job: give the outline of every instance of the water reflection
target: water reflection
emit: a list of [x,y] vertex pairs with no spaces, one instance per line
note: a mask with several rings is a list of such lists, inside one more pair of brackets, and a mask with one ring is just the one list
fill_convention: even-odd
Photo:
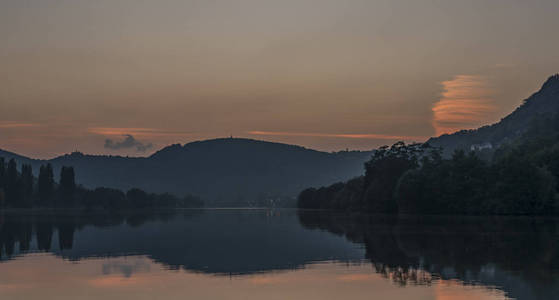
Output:
[[301,223],[307,228],[324,230],[342,236],[353,242],[363,244],[366,250],[365,257],[369,259],[378,273],[399,285],[418,284],[429,284],[435,279],[456,280],[464,284],[494,286],[504,290],[510,297],[522,299],[553,299],[559,295],[559,220],[550,218],[504,217],[488,217],[392,216],[365,216],[303,212],[299,214]]
[[[486,218],[369,216],[283,210],[184,210],[155,213],[89,214],[5,214],[0,217],[0,282],[0,293],[10,291],[15,298],[32,298],[35,293],[46,298],[61,299],[44,293],[63,282],[72,281],[90,296],[95,295],[107,299],[138,298],[147,297],[131,290],[114,294],[113,288],[151,288],[154,293],[175,282],[177,299],[185,293],[203,298],[220,298],[217,293],[224,293],[221,298],[258,299],[255,295],[270,299],[276,291],[282,298],[333,299],[350,295],[354,298],[368,298],[375,295],[384,298],[457,299],[461,297],[493,299],[508,297],[522,299],[553,299],[559,292],[559,223],[556,219],[536,218]],[[25,295],[17,286],[27,286]],[[31,281],[25,278],[34,278],[42,273],[40,279]],[[256,294],[247,297],[246,288]],[[288,298],[286,289],[293,290]]]
[[[46,215],[24,216],[11,215],[5,216],[0,226],[0,242],[6,250],[1,259],[9,259],[18,254],[38,250],[51,252],[58,256],[71,260],[79,260],[90,257],[108,257],[134,255],[145,255],[171,269],[183,269],[199,272],[230,275],[246,274],[276,270],[298,269],[311,262],[333,260],[350,262],[361,260],[364,256],[364,251],[361,246],[347,242],[344,238],[324,232],[304,230],[299,223],[295,211],[279,211],[272,214],[264,210],[187,210],[177,212],[170,211],[157,214],[75,215]],[[33,233],[35,234],[38,247],[22,247],[34,242]]]

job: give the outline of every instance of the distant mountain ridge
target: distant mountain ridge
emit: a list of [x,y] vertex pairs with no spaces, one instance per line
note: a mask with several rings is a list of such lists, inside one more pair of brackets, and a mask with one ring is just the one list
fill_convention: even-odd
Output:
[[298,146],[240,138],[222,138],[195,142],[182,145],[176,144],[165,147],[148,157],[132,157],[87,155],[77,152],[61,156],[48,160],[37,160],[0,150],[0,157],[13,158],[19,163],[31,164],[36,173],[41,164],[51,163],[57,175],[62,166],[73,166],[76,171],[76,181],[90,188],[103,186],[126,190],[137,186],[150,192],[170,192],[178,195],[191,194],[199,196],[216,205],[261,205],[280,198],[294,198],[300,190],[308,186],[318,186],[348,179],[363,173],[363,163],[370,158],[372,151],[346,151],[330,153],[313,150]]
[[474,150],[493,149],[504,143],[511,141],[522,135],[536,118],[546,115],[552,115],[559,112],[559,74],[555,74],[547,79],[540,90],[524,100],[523,104],[518,107],[510,114],[502,119],[497,123],[485,126],[472,130],[464,130],[451,134],[446,134],[432,138],[427,141],[431,146],[443,147],[446,154],[452,153],[456,149]]

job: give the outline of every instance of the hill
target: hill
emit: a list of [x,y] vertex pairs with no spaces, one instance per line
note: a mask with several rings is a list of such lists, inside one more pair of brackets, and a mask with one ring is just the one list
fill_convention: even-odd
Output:
[[523,104],[507,116],[500,120],[500,122],[473,130],[464,130],[451,134],[446,134],[439,137],[431,138],[428,142],[431,146],[442,147],[447,155],[452,153],[455,149],[472,150],[489,150],[498,148],[501,145],[513,141],[527,131],[531,124],[539,118],[551,116],[559,112],[559,73],[552,76],[545,82],[540,90],[528,98],[524,100]]
[[36,172],[40,165],[48,162],[52,164],[57,175],[62,166],[73,166],[76,171],[76,181],[90,188],[101,186],[126,190],[135,187],[157,193],[170,192],[178,195],[191,194],[199,196],[208,201],[210,205],[222,206],[271,205],[270,201],[293,199],[299,191],[308,186],[319,186],[350,178],[363,173],[363,163],[371,157],[371,152],[349,151],[330,153],[313,150],[298,146],[239,138],[223,138],[168,146],[146,158],[135,158],[115,156],[86,155],[78,152],[61,156],[50,160],[35,160],[0,150],[0,156],[15,158],[19,163],[30,163]]
[[[310,209],[335,209],[361,211],[377,213],[430,214],[478,214],[533,215],[559,214],[559,113],[559,74],[549,78],[540,90],[529,98],[517,109],[498,123],[475,130],[464,131],[431,139],[428,143],[407,145],[401,142],[389,147],[378,149],[370,161],[365,164],[365,175],[348,181],[317,189],[309,188],[302,191],[298,199],[298,207]],[[442,149],[431,146],[442,146]]]

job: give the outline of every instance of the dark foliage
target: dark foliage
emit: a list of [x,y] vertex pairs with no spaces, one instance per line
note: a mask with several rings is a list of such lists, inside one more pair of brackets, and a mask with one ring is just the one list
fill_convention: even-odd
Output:
[[53,205],[54,197],[54,179],[53,170],[51,164],[41,165],[38,180],[38,198],[40,206],[49,206]]
[[[365,175],[350,181],[326,187],[307,189],[299,194],[298,203],[299,208],[356,210],[380,213],[449,214],[559,214],[559,113],[559,74],[548,79],[542,88],[511,114],[496,124],[433,139],[422,145],[417,144],[407,145],[401,142],[380,148],[365,165]],[[488,146],[481,151],[477,148],[479,144]],[[429,142],[446,148],[431,147]]]
[[59,197],[61,201],[62,206],[69,207],[73,206],[74,199],[76,187],[75,180],[74,169],[71,167],[67,167],[63,166],[61,170],[60,177],[60,183],[58,191],[59,191]]
[[[358,210],[379,213],[444,214],[559,214],[559,116],[552,116],[538,121],[527,133],[513,143],[501,146],[492,160],[488,162],[481,158],[474,152],[467,153],[462,150],[456,150],[450,159],[444,159],[440,149],[424,145],[398,143],[389,148],[380,148],[365,166],[365,176],[343,183],[317,189],[307,189],[300,193],[298,203],[299,208]],[[547,128],[541,131],[537,128]]]
[[[101,187],[92,190],[76,185],[73,167],[62,166],[59,185],[55,183],[51,164],[41,165],[38,178],[34,178],[31,165],[23,164],[19,172],[16,161],[12,159],[6,164],[4,158],[0,158],[0,208],[30,208],[34,207],[61,208],[102,209],[114,210],[123,209],[187,208],[203,207],[204,203],[200,198],[189,195],[182,198],[168,193],[160,194],[148,193],[139,189],[132,189],[125,193],[117,189]],[[69,245],[60,245],[65,247]]]
[[22,199],[21,206],[28,208],[33,206],[34,176],[33,178],[32,167],[29,165],[24,164],[21,168],[21,177],[20,177],[22,193]]

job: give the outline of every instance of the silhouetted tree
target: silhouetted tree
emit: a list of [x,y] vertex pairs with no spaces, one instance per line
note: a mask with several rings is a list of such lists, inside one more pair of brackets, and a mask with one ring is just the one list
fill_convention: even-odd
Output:
[[24,207],[29,208],[33,206],[33,185],[34,177],[33,179],[32,169],[31,165],[23,164],[21,170],[21,184],[23,191],[23,202],[21,206]]
[[103,188],[96,188],[95,190],[86,192],[84,198],[83,203],[86,208],[93,208],[114,209],[127,208],[126,202],[127,203],[125,194],[121,191],[116,189],[101,187]]
[[418,166],[418,159],[425,148],[420,144],[415,144],[407,145],[401,141],[389,147],[382,147],[376,151],[371,160],[365,163],[364,202],[365,209],[372,212],[389,213],[397,212],[397,205],[394,196],[396,186],[399,179],[405,172]]
[[5,201],[6,201],[5,197],[6,177],[6,168],[5,161],[3,157],[0,157],[0,207],[4,207],[6,205]]
[[61,170],[60,177],[59,189],[58,190],[62,206],[73,206],[74,202],[74,195],[76,188],[75,180],[75,176],[73,167],[69,167],[63,166]]
[[[326,187],[307,189],[301,192],[298,199],[298,207],[306,208],[346,209],[386,213],[429,214],[550,214],[559,213],[559,115],[547,121],[538,120],[536,128],[545,128],[540,131],[531,129],[518,140],[502,146],[496,151],[492,161],[487,161],[479,157],[476,152],[455,151],[450,159],[443,159],[441,149],[433,149],[427,145],[397,143],[391,147],[381,147],[365,165],[365,176],[356,178],[341,185],[339,183]],[[363,188],[358,188],[361,181]]]
[[320,208],[320,204],[318,200],[317,200],[315,196],[316,194],[316,189],[314,188],[307,188],[300,193],[298,197],[298,206],[299,208],[308,209],[315,209]]
[[57,190],[52,168],[51,164],[41,165],[36,185],[31,165],[23,164],[21,168],[21,174],[17,169],[17,164],[12,158],[6,166],[4,160],[0,157],[0,207],[6,206],[28,208],[38,205],[44,207],[76,207],[88,209],[106,209],[115,210],[131,208],[146,208],[163,207],[167,208],[188,207],[203,207],[204,203],[200,198],[190,195],[181,198],[169,193],[158,194],[148,193],[139,189],[131,189],[126,194],[119,190],[101,187],[91,190],[76,186],[74,168],[65,166],[61,168],[60,177],[60,182]]
[[17,207],[22,201],[22,191],[19,178],[19,174],[17,170],[17,164],[15,160],[11,159],[8,163],[6,175],[6,192],[7,204],[12,207]]
[[40,166],[40,169],[38,181],[38,191],[39,201],[40,205],[45,206],[52,206],[54,198],[54,176],[52,167],[50,163],[49,164]]
[[142,208],[151,207],[152,205],[152,200],[150,196],[144,191],[136,188],[132,188],[134,189],[130,189],[126,194],[126,197],[132,206],[138,208]]

